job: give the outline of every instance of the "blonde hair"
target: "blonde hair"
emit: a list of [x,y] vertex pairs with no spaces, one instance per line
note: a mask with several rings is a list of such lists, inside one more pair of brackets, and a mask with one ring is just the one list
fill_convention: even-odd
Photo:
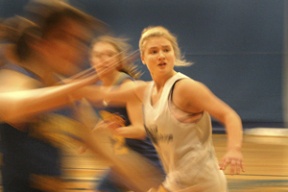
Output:
[[169,30],[162,26],[150,26],[148,27],[143,29],[139,42],[139,47],[141,55],[143,56],[145,47],[145,44],[148,39],[152,37],[163,37],[167,39],[172,44],[173,50],[174,50],[176,59],[175,66],[190,66],[192,63],[185,60],[183,54],[182,56],[181,51],[178,44],[177,37],[169,31]]
[[109,44],[113,46],[115,48],[120,59],[119,66],[118,64],[117,70],[125,73],[129,75],[135,79],[139,79],[142,74],[142,72],[138,70],[136,65],[134,63],[135,56],[131,53],[132,48],[130,44],[127,43],[128,39],[117,37],[116,37],[109,35],[104,35],[98,37],[92,41],[91,47],[92,49],[94,45],[100,42],[104,42]]

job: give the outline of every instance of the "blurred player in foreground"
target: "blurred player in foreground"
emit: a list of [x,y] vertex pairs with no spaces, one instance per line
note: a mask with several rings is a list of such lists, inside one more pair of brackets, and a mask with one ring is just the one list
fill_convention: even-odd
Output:
[[91,77],[81,82],[74,82],[61,88],[53,87],[61,82],[61,77],[70,76],[78,72],[81,68],[80,64],[86,56],[87,44],[90,40],[93,31],[104,26],[101,22],[61,1],[49,0],[45,1],[33,1],[28,4],[25,17],[18,16],[4,20],[1,24],[1,45],[4,51],[4,63],[1,67],[0,74],[0,118],[1,146],[3,154],[2,176],[4,192],[30,192],[59,191],[63,189],[63,184],[61,178],[61,154],[59,149],[65,140],[58,137],[57,131],[64,127],[62,131],[78,123],[71,120],[71,111],[68,106],[71,101],[68,94],[85,85],[95,82],[97,78]]

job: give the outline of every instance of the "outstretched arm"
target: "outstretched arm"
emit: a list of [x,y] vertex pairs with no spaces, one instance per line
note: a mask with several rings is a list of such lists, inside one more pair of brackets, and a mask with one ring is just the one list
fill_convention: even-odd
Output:
[[142,81],[130,81],[132,82],[127,82],[120,86],[109,86],[111,87],[99,86],[95,85],[87,86],[81,89],[76,92],[74,92],[72,96],[77,98],[81,97],[85,97],[89,102],[94,103],[104,101],[108,103],[112,102],[115,103],[121,103],[125,105],[128,102],[135,99],[141,101],[142,101],[147,83]]
[[[69,94],[74,92],[86,85],[96,81],[98,77],[95,76],[75,81],[68,84],[62,85],[43,88],[31,89],[27,90],[3,91],[0,94],[0,120],[7,122],[20,122],[25,120],[25,118],[32,116],[38,113],[48,111],[60,107],[69,103],[72,97],[69,96]],[[73,97],[73,99],[78,99],[82,97],[79,94],[78,97]]]

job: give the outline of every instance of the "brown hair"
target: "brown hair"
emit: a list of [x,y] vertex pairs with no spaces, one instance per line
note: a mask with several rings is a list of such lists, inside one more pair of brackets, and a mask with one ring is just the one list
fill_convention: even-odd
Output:
[[117,68],[117,70],[125,73],[129,75],[135,79],[139,79],[142,74],[137,68],[135,64],[134,63],[134,59],[136,59],[132,57],[136,56],[132,53],[131,52],[132,48],[130,44],[127,43],[128,39],[124,38],[116,37],[109,35],[102,35],[104,36],[100,36],[93,40],[91,47],[93,48],[94,45],[99,42],[103,42],[108,43],[114,47],[116,49],[117,53],[120,57],[120,64]]
[[14,45],[14,53],[17,58],[21,61],[26,60],[29,56],[31,52],[30,43],[34,41],[38,38],[45,38],[48,33],[60,24],[66,19],[72,19],[72,20],[80,23],[88,28],[95,30],[100,31],[105,29],[105,24],[101,21],[67,4],[62,1],[56,0],[34,0],[29,3],[26,8],[25,11],[26,16],[24,17],[17,16],[4,20],[1,24],[1,32],[0,37],[3,43],[7,44],[8,43]]

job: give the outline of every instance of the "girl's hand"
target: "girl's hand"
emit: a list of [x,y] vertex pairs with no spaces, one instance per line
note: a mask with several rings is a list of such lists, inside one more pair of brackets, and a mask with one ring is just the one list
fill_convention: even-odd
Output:
[[228,150],[222,159],[220,163],[220,169],[223,170],[225,170],[230,164],[230,173],[231,175],[240,174],[241,172],[245,172],[244,170],[243,161],[243,157],[242,152],[238,149],[232,149]]

